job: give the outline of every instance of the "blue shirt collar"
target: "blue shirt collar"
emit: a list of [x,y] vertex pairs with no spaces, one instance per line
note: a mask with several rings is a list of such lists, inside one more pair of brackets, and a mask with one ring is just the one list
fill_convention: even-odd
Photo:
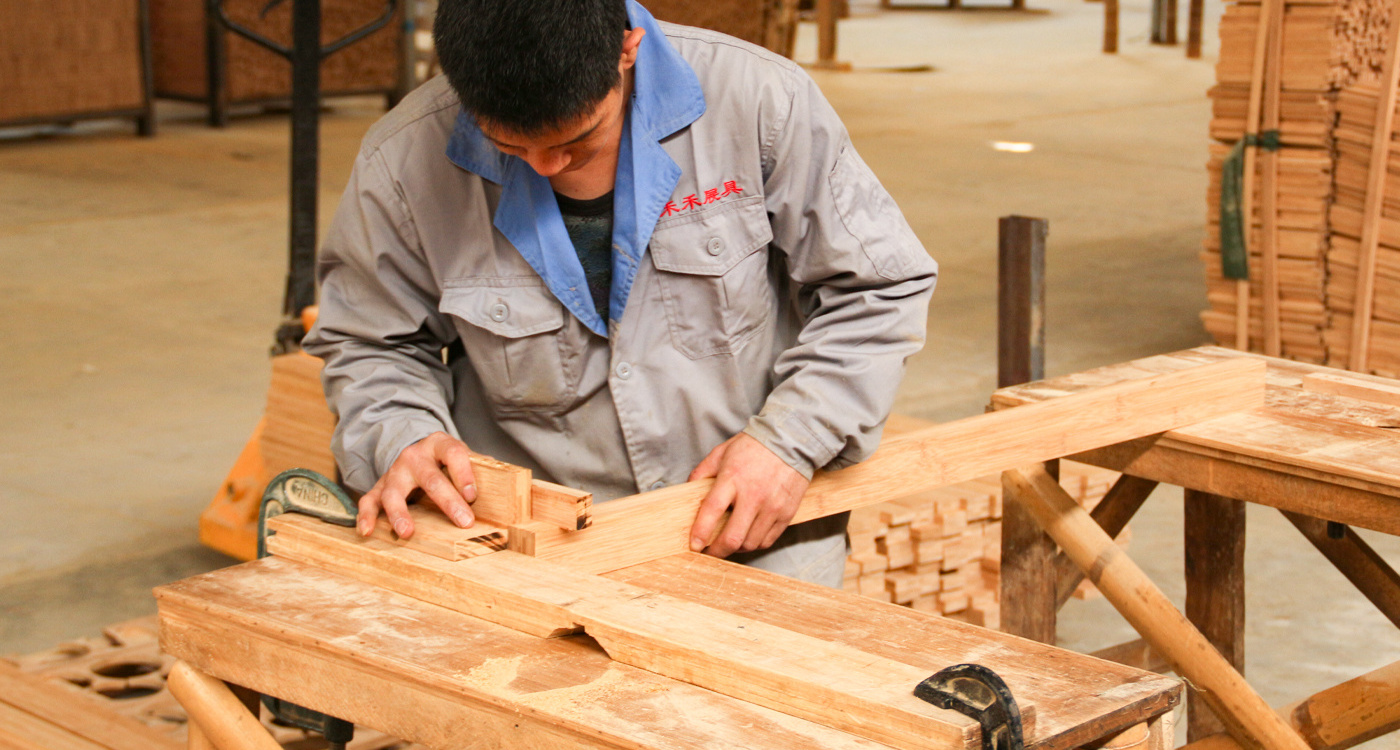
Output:
[[[627,9],[631,27],[646,30],[633,71],[633,91],[622,139],[614,194],[613,279],[609,315],[619,321],[651,233],[682,172],[658,142],[695,122],[705,111],[704,95],[696,75],[669,42],[656,20],[636,0],[628,0]],[[585,276],[566,231],[548,180],[538,175],[522,159],[501,153],[480,131],[470,114],[464,111],[457,116],[446,154],[453,164],[503,187],[493,224],[511,242],[561,302],[596,334],[607,336],[607,322],[598,315],[591,298]]]

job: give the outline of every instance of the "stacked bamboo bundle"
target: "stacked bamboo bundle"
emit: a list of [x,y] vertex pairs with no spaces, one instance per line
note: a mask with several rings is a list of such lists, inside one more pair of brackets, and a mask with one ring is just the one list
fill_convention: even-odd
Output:
[[[1002,495],[999,477],[986,478],[915,494],[897,500],[854,510],[849,527],[851,554],[846,561],[845,590],[994,629],[999,627],[999,567],[1001,535]],[[1118,475],[1114,472],[1071,462],[1061,461],[1061,485],[1090,509],[1102,498]],[[1091,589],[1086,582],[1075,595],[1086,596]]]
[[[1210,92],[1213,108],[1208,204],[1209,224],[1203,257],[1210,305],[1201,318],[1217,343],[1333,366],[1356,366],[1349,353],[1358,283],[1365,210],[1370,158],[1381,81],[1392,36],[1390,0],[1285,0],[1275,6],[1243,1],[1228,4],[1220,25],[1221,49],[1216,85]],[[1223,165],[1227,151],[1247,133],[1261,134],[1277,129],[1278,150],[1259,147],[1249,157],[1253,169],[1245,178],[1249,193],[1245,198],[1249,276],[1247,284],[1226,277],[1222,271],[1219,215]],[[1394,208],[1380,224],[1381,238],[1377,253],[1369,362],[1359,368],[1387,375],[1400,372],[1400,256],[1400,223],[1390,227],[1389,216],[1400,218],[1400,208]],[[1242,293],[1247,288],[1248,342],[1239,341]],[[1276,38],[1259,21],[1283,8]]]

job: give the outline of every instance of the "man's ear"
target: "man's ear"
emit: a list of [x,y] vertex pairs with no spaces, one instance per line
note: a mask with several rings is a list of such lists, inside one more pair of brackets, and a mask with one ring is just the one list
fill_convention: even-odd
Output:
[[625,71],[633,67],[636,62],[641,41],[647,32],[644,28],[633,28],[625,31],[619,70]]

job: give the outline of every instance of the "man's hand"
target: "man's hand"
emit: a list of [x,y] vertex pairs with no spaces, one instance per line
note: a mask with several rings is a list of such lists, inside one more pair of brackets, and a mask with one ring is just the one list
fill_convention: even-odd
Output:
[[[788,526],[809,484],[808,480],[753,437],[742,432],[716,447],[691,473],[689,481],[715,477],[715,483],[702,503],[691,531],[691,549],[723,558],[737,551],[753,551],[771,546]],[[716,526],[726,510],[732,511],[719,536],[709,543]]]
[[466,529],[474,522],[474,515],[469,506],[477,497],[469,450],[463,442],[443,432],[436,432],[404,449],[389,469],[370,490],[360,498],[357,520],[357,532],[365,537],[372,533],[381,507],[399,538],[410,538],[415,530],[407,510],[407,500],[412,492],[419,489],[457,525]]

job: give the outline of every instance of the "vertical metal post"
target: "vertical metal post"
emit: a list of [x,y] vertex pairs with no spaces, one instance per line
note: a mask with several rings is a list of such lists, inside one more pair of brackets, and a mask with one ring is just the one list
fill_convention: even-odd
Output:
[[[283,314],[289,319],[295,319],[304,308],[315,303],[314,267],[316,252],[318,181],[319,169],[319,124],[321,40],[321,0],[294,0],[293,27],[291,109],[290,260]],[[295,349],[297,344],[282,337],[284,348]]]
[[[998,286],[998,387],[1006,387],[1044,378],[1045,324],[1045,250],[1049,223],[1043,219],[1012,216],[999,219]],[[1002,631],[1053,645],[1057,627],[1057,608],[1055,565],[1056,545],[1007,486],[1003,505],[1000,588]],[[1050,462],[1047,468],[1058,477],[1058,462]]]

